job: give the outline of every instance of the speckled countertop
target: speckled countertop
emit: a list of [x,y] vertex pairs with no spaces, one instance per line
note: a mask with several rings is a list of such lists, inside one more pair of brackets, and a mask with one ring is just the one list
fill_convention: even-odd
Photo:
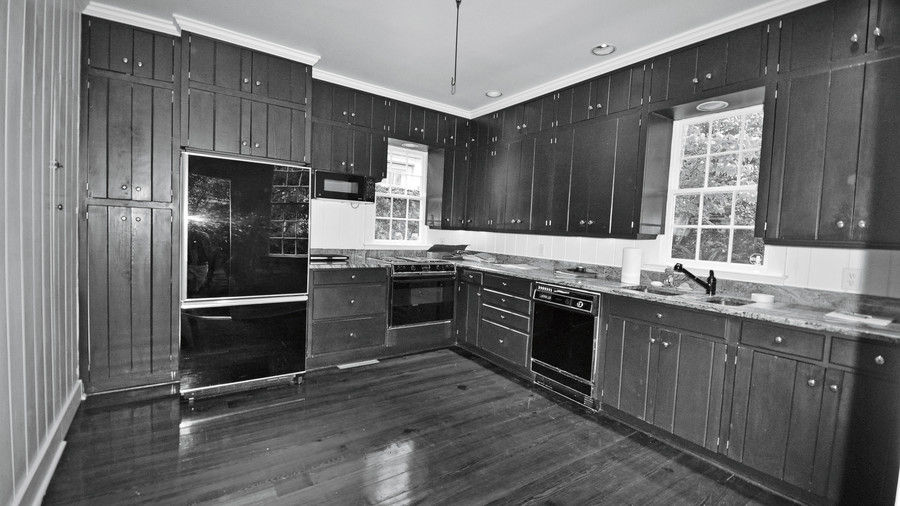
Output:
[[[681,307],[786,325],[827,333],[851,337],[865,337],[900,345],[900,323],[894,322],[885,327],[870,326],[863,324],[842,322],[824,318],[827,310],[793,304],[775,303],[771,304],[753,303],[741,306],[726,306],[705,302],[707,295],[697,291],[675,296],[661,295],[622,289],[628,285],[612,280],[592,278],[577,278],[557,275],[554,271],[543,269],[521,269],[492,264],[463,261],[455,261],[456,266],[487,272],[519,277],[604,294],[611,294],[625,296]],[[729,295],[720,293],[723,297]]]
[[336,262],[328,263],[310,262],[309,267],[310,270],[325,270],[348,269],[378,268],[387,269],[387,265],[385,262],[374,259],[356,259],[352,258],[345,262]]

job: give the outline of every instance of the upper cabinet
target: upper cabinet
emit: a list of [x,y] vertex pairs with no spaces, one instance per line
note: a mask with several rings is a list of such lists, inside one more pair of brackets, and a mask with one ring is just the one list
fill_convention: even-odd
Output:
[[310,76],[310,67],[306,65],[194,34],[186,34],[188,47],[187,56],[187,65],[189,86],[205,85],[257,95],[262,98],[267,98],[299,104],[306,104],[308,100],[307,93]]
[[107,70],[127,75],[172,83],[175,81],[177,44],[175,38],[170,36],[143,30],[129,26],[96,18],[87,18],[83,25],[86,50],[82,53],[89,68]]

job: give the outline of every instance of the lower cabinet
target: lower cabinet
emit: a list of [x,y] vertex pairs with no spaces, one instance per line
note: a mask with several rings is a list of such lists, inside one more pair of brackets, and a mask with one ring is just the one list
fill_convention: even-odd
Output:
[[469,271],[461,272],[457,287],[455,305],[454,331],[457,341],[473,347],[477,346],[479,321],[480,317],[481,279],[481,274]]

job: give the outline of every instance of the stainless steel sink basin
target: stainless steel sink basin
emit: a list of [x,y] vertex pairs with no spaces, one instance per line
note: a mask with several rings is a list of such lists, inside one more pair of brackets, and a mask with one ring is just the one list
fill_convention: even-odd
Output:
[[686,293],[672,288],[658,287],[643,285],[638,285],[634,286],[627,286],[622,288],[628,290],[667,296],[677,296]]
[[705,302],[718,305],[729,306],[741,306],[753,303],[749,300],[723,296],[714,296],[705,299]]

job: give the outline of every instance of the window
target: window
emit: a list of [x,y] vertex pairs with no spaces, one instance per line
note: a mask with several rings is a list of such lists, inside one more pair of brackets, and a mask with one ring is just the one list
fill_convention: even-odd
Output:
[[376,185],[375,222],[374,239],[379,242],[403,243],[408,242],[419,243],[424,226],[424,215],[423,211],[424,201],[427,152],[393,145],[388,145],[387,177]]
[[674,261],[686,261],[701,267],[721,267],[725,264],[730,271],[758,271],[763,264],[764,249],[762,240],[754,237],[756,202],[759,173],[763,115],[762,105],[677,121],[674,125],[672,166],[670,171],[668,215],[667,220],[670,242],[664,241],[668,256]]

